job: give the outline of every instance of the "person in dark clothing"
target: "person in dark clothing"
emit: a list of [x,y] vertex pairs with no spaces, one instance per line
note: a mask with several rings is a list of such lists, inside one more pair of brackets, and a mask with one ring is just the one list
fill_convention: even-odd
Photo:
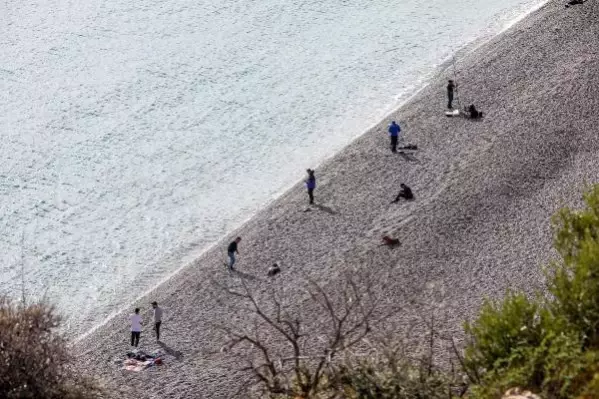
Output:
[[235,253],[239,254],[238,249],[238,244],[241,240],[241,237],[237,237],[234,241],[230,243],[227,250],[229,258],[229,270],[234,271],[234,265],[236,260],[235,257]]
[[469,116],[471,119],[475,119],[482,118],[483,114],[482,112],[478,111],[474,105],[473,104],[468,107],[468,112]]
[[269,277],[272,277],[279,273],[280,273],[281,270],[279,265],[277,264],[279,263],[274,263],[269,269],[267,273]]
[[454,90],[457,89],[457,85],[455,84],[453,80],[449,80],[448,83],[447,87],[448,103],[448,109],[453,109],[452,103],[454,98]]
[[401,130],[400,126],[394,121],[392,121],[392,122],[389,126],[388,130],[390,138],[391,150],[393,153],[397,152],[397,146],[398,142],[399,134]]
[[315,170],[307,169],[308,177],[309,178],[305,181],[309,197],[309,204],[314,204],[314,197],[313,193],[315,188],[316,188],[316,179],[314,174]]
[[400,184],[401,189],[393,202],[391,203],[395,203],[399,202],[400,198],[403,198],[407,200],[411,200],[415,198],[414,197],[411,189],[406,185],[402,183],[403,184]]

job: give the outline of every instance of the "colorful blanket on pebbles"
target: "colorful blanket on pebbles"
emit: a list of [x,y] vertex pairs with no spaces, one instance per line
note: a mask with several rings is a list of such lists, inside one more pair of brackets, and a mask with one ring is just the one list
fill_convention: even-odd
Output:
[[122,369],[127,371],[140,372],[146,369],[154,366],[163,364],[163,359],[164,355],[161,351],[157,351],[153,353],[149,354],[142,351],[135,351],[133,352],[129,352],[126,354],[127,358],[122,362],[123,366]]

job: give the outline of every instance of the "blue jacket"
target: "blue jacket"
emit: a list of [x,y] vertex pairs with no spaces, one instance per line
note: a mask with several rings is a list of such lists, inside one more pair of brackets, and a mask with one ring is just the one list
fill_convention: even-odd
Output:
[[316,180],[314,176],[313,175],[309,177],[307,181],[306,179],[306,185],[308,189],[315,189],[316,185]]
[[391,123],[388,130],[390,136],[398,136],[401,131],[401,129],[399,125],[394,122],[392,123]]

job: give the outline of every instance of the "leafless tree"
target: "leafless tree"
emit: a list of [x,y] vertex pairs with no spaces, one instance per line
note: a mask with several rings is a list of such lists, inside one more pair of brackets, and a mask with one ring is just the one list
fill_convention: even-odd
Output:
[[68,350],[66,339],[57,330],[60,324],[60,318],[51,306],[44,302],[28,303],[30,304],[18,303],[0,295],[0,359],[1,363],[0,376],[0,397],[11,399],[29,398],[52,399],[90,399],[103,397],[104,392],[98,382],[81,376],[73,368],[75,362]]
[[[246,317],[246,323],[216,326],[226,335],[227,343],[223,349],[242,359],[245,365],[241,370],[249,377],[242,389],[260,390],[260,395],[273,397],[282,396],[310,398],[330,392],[326,375],[337,358],[363,345],[363,341],[371,332],[373,325],[389,316],[394,310],[385,314],[380,311],[380,302],[386,299],[385,291],[387,276],[383,271],[377,273],[352,271],[347,273],[336,282],[330,282],[326,287],[309,278],[304,279],[305,286],[299,293],[302,297],[300,306],[294,306],[271,286],[266,295],[258,290],[259,284],[249,282],[243,279],[234,287],[219,286],[220,290],[224,290],[236,304],[228,304],[229,308]],[[335,398],[338,394],[332,393],[325,397]]]

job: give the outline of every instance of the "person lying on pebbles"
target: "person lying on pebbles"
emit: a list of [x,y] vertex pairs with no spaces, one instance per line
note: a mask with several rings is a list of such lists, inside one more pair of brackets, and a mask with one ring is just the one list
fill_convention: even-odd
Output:
[[401,244],[398,238],[392,238],[386,235],[382,237],[383,244],[381,244],[381,246],[385,246],[394,247],[398,246]]

